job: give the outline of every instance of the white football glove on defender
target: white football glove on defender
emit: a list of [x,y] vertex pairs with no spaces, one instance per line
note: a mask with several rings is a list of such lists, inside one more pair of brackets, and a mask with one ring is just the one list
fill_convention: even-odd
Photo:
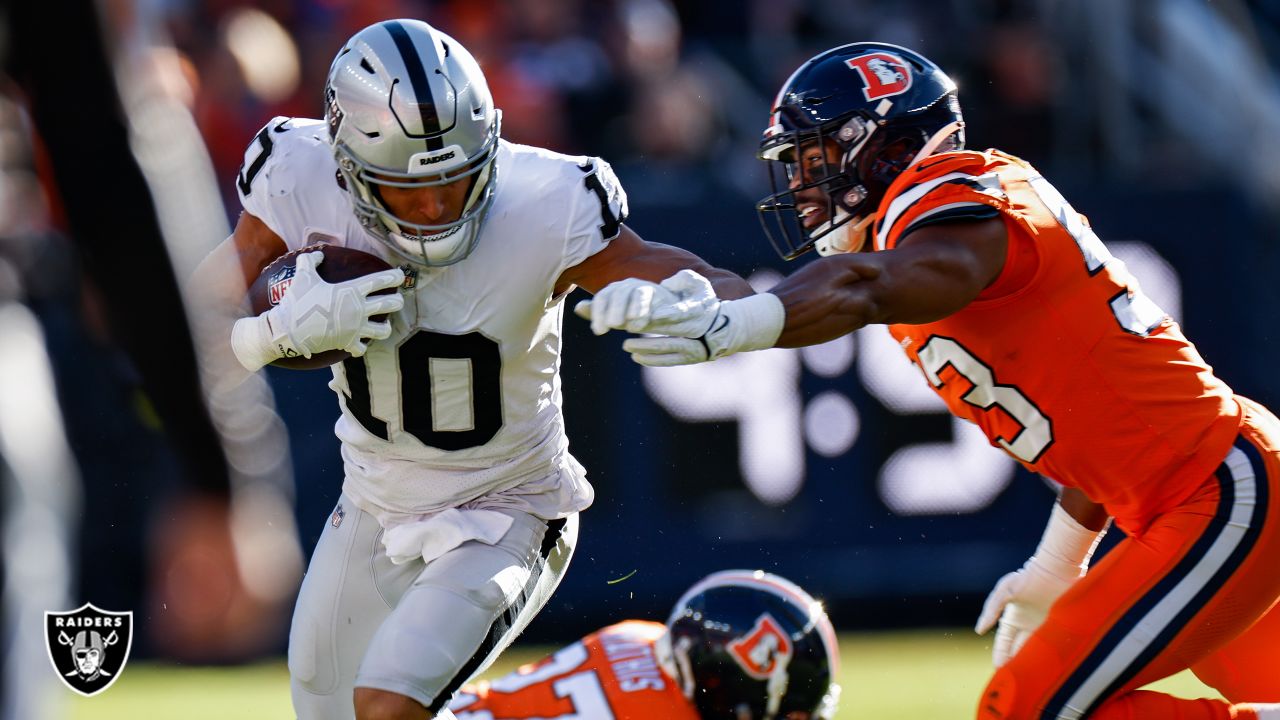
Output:
[[1087,571],[1089,560],[1107,530],[1093,531],[1080,524],[1056,503],[1038,548],[1022,568],[1003,576],[986,599],[974,629],[979,635],[984,634],[1000,621],[993,645],[993,666],[1001,667],[1018,652],[1029,637],[1043,622],[1052,604]]
[[775,295],[763,293],[732,301],[723,301],[716,297],[709,280],[692,270],[682,270],[658,284],[632,278],[616,282],[604,288],[590,300],[580,302],[574,309],[577,314],[591,321],[593,331],[598,335],[614,328],[636,333],[658,334],[666,337],[635,338],[625,341],[623,347],[638,364],[653,366],[685,365],[713,360],[738,352],[772,347],[782,332],[786,314],[781,302]]
[[373,322],[370,316],[399,311],[405,302],[399,294],[371,296],[374,291],[398,287],[405,279],[401,269],[386,270],[337,283],[324,282],[315,269],[324,259],[323,252],[315,251],[299,255],[295,262],[295,274],[280,303],[258,316],[238,319],[233,328],[231,343],[237,359],[252,372],[279,358],[300,356],[307,357],[319,352],[341,348],[358,358],[367,350],[367,340],[388,338],[391,330],[389,321]]

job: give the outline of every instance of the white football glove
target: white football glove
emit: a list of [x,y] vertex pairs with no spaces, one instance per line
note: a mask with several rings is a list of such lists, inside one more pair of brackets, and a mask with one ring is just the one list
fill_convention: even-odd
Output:
[[300,254],[296,259],[294,277],[279,304],[258,316],[238,319],[232,331],[232,347],[241,363],[252,372],[281,357],[309,357],[318,352],[341,349],[358,358],[367,351],[367,341],[388,338],[391,330],[389,321],[373,322],[371,316],[399,311],[405,302],[399,294],[371,296],[374,291],[397,287],[404,282],[403,270],[391,269],[336,283],[324,282],[315,269],[325,258],[321,251]]
[[655,334],[662,337],[635,338],[625,341],[623,347],[638,364],[653,366],[685,365],[717,359],[737,352],[772,347],[781,333],[786,313],[777,296],[766,293],[724,302],[716,296],[709,280],[692,270],[682,270],[659,284],[633,279],[616,282],[603,289],[591,300],[581,302],[574,308],[577,314],[592,321],[592,330],[600,335],[614,327],[632,332]]
[[575,313],[591,322],[591,329],[598,336],[612,329],[619,329],[634,333],[654,333],[672,336],[696,338],[706,333],[716,315],[720,301],[706,278],[691,270],[682,270],[658,284],[634,278],[626,279],[609,284],[590,299],[579,302],[575,308]]
[[1081,525],[1056,503],[1036,553],[1021,568],[1002,577],[988,596],[975,626],[975,633],[984,634],[999,622],[993,645],[993,666],[1001,667],[1018,652],[1029,637],[1044,621],[1052,604],[1086,573],[1090,557],[1106,531],[1093,531]]

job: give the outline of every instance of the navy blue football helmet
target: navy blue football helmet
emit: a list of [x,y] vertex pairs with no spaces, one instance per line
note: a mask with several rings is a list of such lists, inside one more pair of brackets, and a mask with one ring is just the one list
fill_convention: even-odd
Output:
[[810,59],[794,72],[779,91],[757,156],[769,163],[772,193],[756,205],[766,236],[784,259],[791,260],[815,247],[823,255],[860,250],[863,231],[893,180],[913,163],[930,154],[964,148],[964,125],[954,82],[933,63],[915,52],[887,43],[860,42],[831,49]]
[[678,601],[668,621],[667,654],[684,694],[691,699],[703,720],[827,720],[835,715],[840,688],[832,681],[838,670],[839,656],[835,633],[822,604],[790,581],[762,571],[733,570],[714,573],[695,584]]

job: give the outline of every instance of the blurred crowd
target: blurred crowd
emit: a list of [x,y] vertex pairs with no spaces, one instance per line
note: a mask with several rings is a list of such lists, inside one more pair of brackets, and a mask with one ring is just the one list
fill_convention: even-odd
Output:
[[1045,37],[1016,2],[945,3],[936,1],[836,0],[316,0],[166,0],[160,9],[181,61],[192,110],[209,147],[229,209],[236,209],[232,178],[254,133],[273,115],[321,117],[324,79],[335,50],[358,28],[388,17],[417,17],[438,26],[468,47],[484,68],[498,106],[503,109],[506,138],[565,152],[599,154],[616,165],[636,203],[692,204],[708,189],[730,188],[754,199],[763,187],[754,152],[773,94],[794,67],[821,49],[856,40],[876,39],[922,49],[960,79],[983,78],[962,93],[976,113],[990,101],[1003,110],[979,136],[997,138],[1036,159],[1045,154],[1058,67]]

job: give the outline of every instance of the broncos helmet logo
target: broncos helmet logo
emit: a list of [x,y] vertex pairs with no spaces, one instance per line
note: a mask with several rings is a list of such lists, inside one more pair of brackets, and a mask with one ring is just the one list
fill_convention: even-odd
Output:
[[785,667],[792,655],[793,650],[791,641],[778,622],[769,613],[764,613],[758,618],[750,631],[727,646],[730,655],[735,661],[749,676],[759,680],[767,680],[780,666]]
[[912,72],[909,64],[900,57],[884,52],[867,54],[845,60],[847,65],[858,72],[864,84],[863,91],[865,98],[869,101],[901,94],[910,89],[912,85]]

